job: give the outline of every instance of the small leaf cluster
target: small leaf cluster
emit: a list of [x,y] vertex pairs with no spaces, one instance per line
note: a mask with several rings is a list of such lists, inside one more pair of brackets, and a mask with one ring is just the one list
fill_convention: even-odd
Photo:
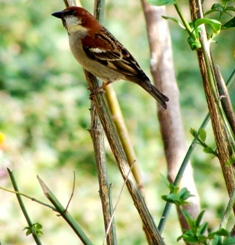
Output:
[[208,222],[202,222],[203,216],[206,210],[202,210],[199,214],[196,219],[191,216],[186,210],[182,208],[182,204],[187,204],[187,199],[192,196],[186,187],[181,189],[181,190],[177,187],[172,184],[168,184],[171,191],[170,195],[163,195],[162,198],[168,202],[173,203],[179,207],[189,227],[189,229],[185,231],[182,235],[178,237],[177,241],[180,241],[182,239],[187,243],[193,244],[216,245],[229,245],[235,244],[235,238],[230,236],[230,232],[223,228],[220,228],[216,231],[208,233]]
[[204,149],[202,150],[206,153],[211,154],[217,157],[217,152],[207,145],[205,141],[206,141],[206,137],[207,137],[206,131],[202,128],[201,127],[198,133],[194,128],[193,130],[191,127],[190,132],[195,139],[196,139],[196,143],[197,143],[203,147]]
[[42,225],[39,223],[35,223],[31,226],[28,226],[23,229],[24,230],[26,230],[26,236],[35,234],[39,236],[43,235],[42,229]]
[[186,189],[188,188],[182,188],[179,192],[179,188],[175,186],[172,184],[169,185],[171,191],[169,195],[162,195],[162,199],[166,201],[167,202],[173,203],[178,206],[185,204],[188,204],[187,199],[192,196],[188,190]]
[[229,20],[224,24],[221,23],[221,19],[223,15],[233,16],[229,13],[235,12],[235,7],[229,4],[235,0],[223,0],[222,4],[218,3],[213,4],[210,10],[205,13],[205,15],[209,15],[209,14],[217,12],[219,13],[219,19],[207,18],[199,18],[189,23],[186,20],[180,8],[179,4],[177,0],[148,0],[149,3],[156,6],[160,6],[174,4],[175,7],[180,17],[180,21],[179,19],[166,16],[163,16],[163,18],[171,20],[175,22],[182,28],[186,30],[190,34],[187,40],[192,50],[196,50],[202,47],[201,46],[199,38],[202,24],[206,26],[207,35],[209,40],[212,40],[220,33],[221,29],[235,27],[235,16]]
[[224,15],[226,15],[233,18],[230,19],[225,23],[222,25],[223,30],[224,28],[228,28],[235,27],[235,17],[230,13],[235,13],[235,7],[229,4],[235,0],[231,1],[232,0],[223,0],[222,3],[223,4],[217,3],[213,4],[210,10],[205,13],[205,15],[208,15],[214,13],[218,13],[219,15],[218,19],[221,20]]
[[230,232],[223,228],[219,228],[217,231],[207,234],[208,222],[205,222],[201,223],[205,210],[202,210],[196,219],[195,219],[185,210],[181,207],[180,208],[180,209],[186,220],[188,224],[190,229],[184,232],[177,240],[178,241],[182,239],[186,242],[192,244],[201,244],[210,245],[208,244],[217,245],[222,245],[235,244],[235,238],[230,236]]

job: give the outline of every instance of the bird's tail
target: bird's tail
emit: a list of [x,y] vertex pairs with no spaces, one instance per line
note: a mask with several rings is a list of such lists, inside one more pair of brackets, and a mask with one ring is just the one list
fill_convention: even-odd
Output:
[[166,102],[169,101],[169,98],[159,91],[155,86],[150,83],[150,81],[146,80],[148,81],[144,80],[146,81],[142,81],[138,83],[141,87],[147,91],[151,96],[155,98],[164,109],[167,109],[167,106]]

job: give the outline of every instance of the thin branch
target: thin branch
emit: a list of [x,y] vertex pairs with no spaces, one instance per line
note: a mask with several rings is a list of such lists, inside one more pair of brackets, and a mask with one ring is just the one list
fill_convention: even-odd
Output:
[[59,201],[54,195],[51,191],[42,180],[38,175],[37,177],[39,182],[45,195],[48,199],[53,205],[56,209],[59,214],[60,214],[73,230],[85,245],[92,245],[91,241],[90,241],[86,235],[80,227],[65,208],[62,205]]
[[75,170],[74,172],[74,178],[73,182],[72,191],[68,202],[66,206],[66,210],[68,210],[69,206],[69,205],[71,202],[72,198],[74,194],[75,187],[76,177]]
[[[120,191],[119,195],[117,199],[117,201],[114,207],[112,216],[111,217],[110,222],[107,228],[105,236],[103,243],[103,245],[105,244],[105,240],[107,240],[107,234],[108,234],[113,222],[112,222],[114,218],[114,214],[116,209],[117,209],[119,201],[121,200],[121,196],[123,192],[124,188],[126,185],[127,177],[124,181]],[[132,167],[131,165],[127,178],[130,174],[133,166],[134,166],[135,162],[133,162]]]
[[[15,191],[16,191],[16,196],[17,198],[21,209],[28,224],[29,228],[33,227],[33,224],[31,220],[25,207],[22,199],[20,194],[17,193],[19,193],[19,189],[18,188],[17,183],[13,174],[13,171],[8,168],[9,169],[7,169]],[[40,245],[42,244],[38,235],[37,232],[33,231],[31,232],[33,233],[31,233],[36,243],[36,244]]]
[[[93,98],[96,109],[98,113],[99,117],[107,138],[110,146],[115,158],[120,171],[124,180],[127,179],[126,184],[135,206],[137,209],[141,218],[145,228],[151,238],[152,243],[157,245],[160,244],[165,244],[158,231],[151,215],[145,203],[145,201],[138,188],[132,176],[128,176],[129,166],[124,152],[121,144],[119,140],[111,118],[103,98],[102,94],[97,93]],[[91,74],[86,72],[85,73],[89,88],[93,90],[98,86],[97,82]]]
[[[98,177],[99,187],[99,192],[102,206],[104,222],[105,227],[105,231],[109,230],[109,233],[107,235],[107,243],[111,245],[112,244],[116,244],[116,240],[117,240],[116,236],[115,225],[114,221],[111,217],[113,216],[113,211],[111,194],[109,181],[108,178],[106,160],[105,153],[104,138],[104,134],[103,129],[100,123],[94,104],[91,109],[91,128],[89,131],[92,139],[94,150],[95,157],[96,161],[96,165]],[[108,229],[110,222],[111,224],[111,229]]]

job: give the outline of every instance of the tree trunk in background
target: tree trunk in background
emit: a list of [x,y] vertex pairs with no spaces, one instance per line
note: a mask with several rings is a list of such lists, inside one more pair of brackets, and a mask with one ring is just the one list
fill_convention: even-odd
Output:
[[[168,108],[167,110],[162,109],[159,105],[158,110],[158,115],[162,137],[163,140],[168,170],[168,179],[173,182],[180,167],[187,150],[181,117],[179,102],[179,92],[174,72],[171,44],[169,31],[167,21],[161,17],[166,14],[165,7],[157,7],[149,5],[142,0],[142,3],[146,19],[149,42],[150,46],[151,62],[151,71],[156,87],[160,89],[165,95],[169,97]],[[186,169],[184,176],[181,181],[180,188],[186,187],[195,196],[189,199],[190,204],[183,207],[194,217],[196,217],[200,211],[200,203],[193,176],[193,170],[190,163],[189,163]],[[188,227],[184,218],[178,210],[179,220],[183,229],[187,229]]]

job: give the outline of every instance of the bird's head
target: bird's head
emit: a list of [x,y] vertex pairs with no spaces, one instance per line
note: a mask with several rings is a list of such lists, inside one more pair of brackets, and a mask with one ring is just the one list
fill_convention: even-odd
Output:
[[52,14],[53,16],[61,19],[65,28],[66,28],[69,34],[76,32],[82,33],[86,34],[89,31],[95,31],[100,28],[100,24],[99,23],[89,12],[84,9],[80,7],[70,7],[68,8],[67,8],[62,11],[56,12]]

